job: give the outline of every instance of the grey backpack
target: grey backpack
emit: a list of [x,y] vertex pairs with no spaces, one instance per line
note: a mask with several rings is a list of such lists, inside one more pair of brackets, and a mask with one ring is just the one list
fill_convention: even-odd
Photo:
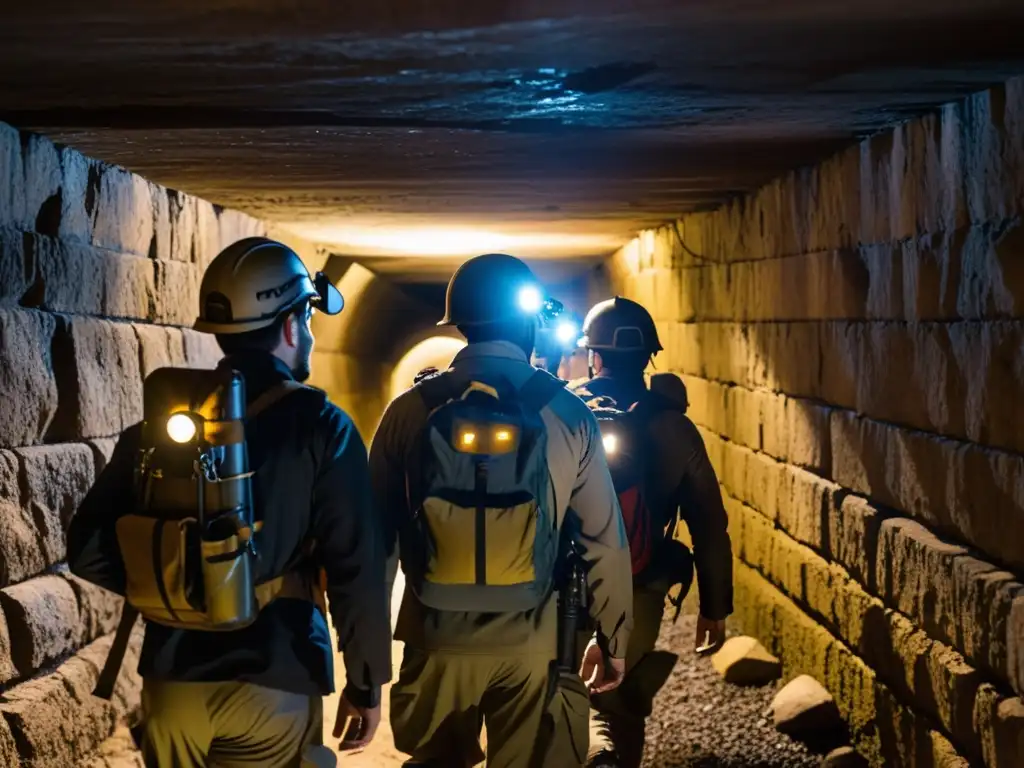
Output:
[[547,434],[541,411],[565,383],[539,369],[520,389],[503,378],[468,381],[451,370],[426,377],[415,386],[430,413],[419,439],[418,473],[407,478],[413,516],[401,539],[403,567],[411,588],[424,605],[440,610],[495,613],[525,611],[538,607],[551,590],[558,553],[558,533],[547,456]]

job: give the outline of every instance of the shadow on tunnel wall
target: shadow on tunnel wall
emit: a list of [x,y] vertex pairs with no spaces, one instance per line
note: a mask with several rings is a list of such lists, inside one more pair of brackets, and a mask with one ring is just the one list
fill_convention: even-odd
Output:
[[811,673],[834,694],[858,748],[874,766],[1019,765],[1024,749],[1024,455],[1024,228],[1024,79],[1017,79],[851,147],[818,166],[796,171],[717,211],[691,215],[638,236],[608,262],[614,287],[652,308],[666,349],[655,362],[682,375],[689,391],[692,418],[701,429],[727,501],[735,562],[736,611],[731,625],[757,637],[783,660],[786,677]]

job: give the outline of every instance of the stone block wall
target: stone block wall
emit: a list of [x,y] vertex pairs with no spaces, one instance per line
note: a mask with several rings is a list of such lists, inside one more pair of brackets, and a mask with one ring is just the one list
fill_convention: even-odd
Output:
[[757,636],[783,660],[787,678],[809,672],[829,687],[850,725],[855,744],[874,766],[1017,766],[1024,756],[1024,475],[1024,79],[1018,79],[872,137],[814,167],[798,170],[716,211],[690,215],[657,230],[645,231],[614,255],[607,266],[616,290],[646,304],[655,315],[665,350],[656,360],[658,369],[678,372],[688,385],[692,418],[701,429],[727,501],[736,567],[736,625]]
[[[123,734],[106,744],[119,722],[131,724],[138,715],[140,682],[135,672],[141,635],[135,635],[112,703],[93,699],[91,692],[119,619],[120,599],[69,574],[65,562],[65,530],[78,504],[111,453],[117,433],[141,417],[142,377],[163,364],[212,367],[221,355],[212,337],[189,330],[197,305],[201,270],[224,245],[245,236],[268,232],[263,222],[153,184],[118,167],[106,165],[39,137],[0,124],[0,655],[0,765],[63,768],[83,764],[93,768],[136,763],[125,753]],[[274,233],[291,243],[306,258],[317,259],[315,248],[283,233]]]

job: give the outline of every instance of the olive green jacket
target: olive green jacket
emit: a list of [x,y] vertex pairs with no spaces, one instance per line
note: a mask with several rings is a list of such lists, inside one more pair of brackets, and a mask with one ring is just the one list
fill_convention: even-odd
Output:
[[[551,479],[551,500],[559,531],[572,515],[580,551],[587,562],[591,616],[607,639],[611,656],[623,658],[632,626],[632,580],[630,559],[622,516],[603,451],[596,418],[581,400],[566,389],[558,392],[541,413],[548,431],[548,457]],[[438,611],[423,606],[407,588],[398,616],[395,638],[420,649],[491,653],[555,653],[557,633],[557,600],[550,594],[539,608],[525,613],[502,614]],[[394,583],[399,560],[397,531],[412,515],[406,495],[406,475],[417,472],[416,440],[426,424],[427,408],[415,387],[396,398],[386,410],[371,445],[369,461],[373,490],[381,513],[388,561],[388,586]],[[475,375],[502,374],[515,386],[522,386],[536,371],[520,348],[506,341],[471,344],[459,352],[452,364],[453,375],[469,379]]]

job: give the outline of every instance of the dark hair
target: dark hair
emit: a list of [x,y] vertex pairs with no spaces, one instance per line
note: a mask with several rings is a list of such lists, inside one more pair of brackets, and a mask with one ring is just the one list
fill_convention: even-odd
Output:
[[271,325],[248,332],[237,334],[217,334],[215,338],[224,355],[231,355],[249,351],[271,352],[276,349],[280,341],[284,325],[291,316],[302,314],[305,308],[305,301],[283,312],[277,317]]
[[631,372],[642,372],[647,366],[651,357],[651,353],[642,351],[621,351],[600,349],[595,351],[600,355],[602,366],[612,371]]

